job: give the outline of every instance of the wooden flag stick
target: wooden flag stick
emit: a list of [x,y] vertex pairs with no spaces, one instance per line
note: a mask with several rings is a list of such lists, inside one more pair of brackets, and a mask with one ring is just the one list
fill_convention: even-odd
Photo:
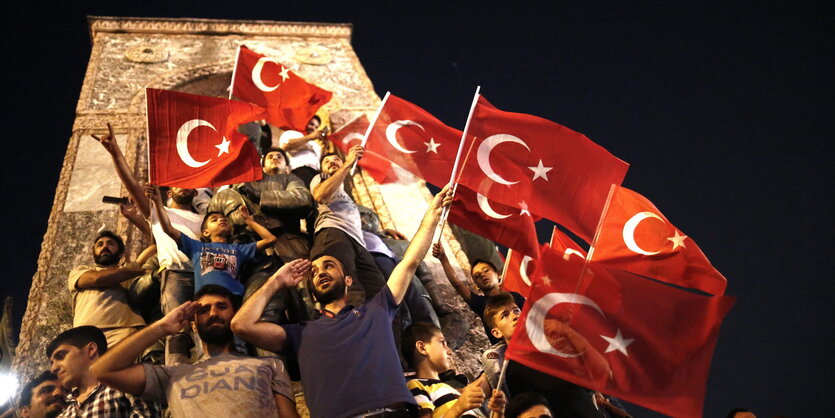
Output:
[[[386,102],[390,95],[390,91],[387,91],[373,117],[361,142],[361,145],[364,149],[370,134]],[[349,175],[353,176],[354,175],[356,167],[358,160],[354,162]]]
[[232,97],[232,94],[234,86],[237,67],[241,49],[241,45],[239,44],[236,50],[235,60],[234,63],[231,82],[229,88],[229,97],[228,97],[231,101]]
[[[504,383],[506,376],[506,372],[508,364],[508,360],[506,357],[503,361],[499,379],[494,389],[500,390]],[[497,418],[501,417],[501,414],[495,411],[492,411],[490,416],[493,418]]]

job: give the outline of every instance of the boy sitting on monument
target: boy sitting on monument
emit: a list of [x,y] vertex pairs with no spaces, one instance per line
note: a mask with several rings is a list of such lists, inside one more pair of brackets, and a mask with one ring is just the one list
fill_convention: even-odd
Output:
[[245,206],[241,206],[239,210],[241,216],[249,227],[261,237],[259,241],[246,244],[231,243],[232,231],[231,225],[223,213],[215,212],[207,213],[201,226],[201,242],[188,237],[172,226],[163,207],[159,191],[156,186],[148,185],[145,190],[146,195],[153,201],[164,232],[177,242],[180,249],[193,260],[195,275],[195,292],[208,283],[222,286],[237,296],[243,296],[244,286],[238,277],[242,266],[256,256],[256,251],[262,252],[276,242],[276,238],[266,228],[254,221]]

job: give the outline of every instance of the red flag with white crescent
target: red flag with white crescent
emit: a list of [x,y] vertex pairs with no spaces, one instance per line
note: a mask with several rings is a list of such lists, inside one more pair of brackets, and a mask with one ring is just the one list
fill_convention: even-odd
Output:
[[146,92],[149,151],[149,176],[152,184],[185,188],[212,187],[258,180],[263,177],[258,152],[248,138],[237,131],[238,125],[264,118],[264,109],[251,104],[231,100],[148,88]]
[[566,262],[560,253],[544,247],[538,266],[532,277],[533,286],[506,352],[507,358],[534,369],[591,389],[676,417],[701,417],[708,373],[722,320],[734,303],[734,298],[726,296],[704,296],[617,270],[611,270],[591,262],[583,274],[583,261],[576,257]]
[[[351,146],[361,144],[370,123],[366,115],[362,114],[361,116],[353,120],[342,126],[327,137],[343,154],[347,154]],[[391,170],[391,164],[387,159],[372,151],[366,150],[362,159],[357,164],[380,184],[391,182],[396,180],[396,176]]]
[[450,206],[449,217],[449,222],[506,247],[514,249],[524,254],[529,254],[536,258],[539,252],[539,246],[533,216],[516,208],[491,202],[483,196],[462,185],[458,185],[455,194],[455,202]]
[[462,132],[448,126],[423,109],[394,95],[389,95],[377,119],[366,144],[366,152],[372,152],[380,155],[431,184],[442,187],[448,183],[461,139]]
[[471,119],[465,149],[472,150],[461,170],[460,182],[476,189],[484,182],[490,183],[488,198],[509,205],[517,205],[521,197],[525,198],[530,212],[555,221],[588,242],[592,242],[611,184],[621,184],[629,165],[620,160],[582,134],[548,120],[535,116],[498,110],[483,97],[479,97]]
[[[531,287],[531,277],[536,268],[537,258],[509,249],[506,264],[505,272],[502,278],[501,286],[507,291],[515,291],[527,297]],[[586,251],[555,226],[553,232],[549,247],[558,253],[562,254],[563,259],[568,260],[572,258],[584,260],[586,256]]]
[[264,107],[268,113],[266,118],[268,122],[281,128],[304,132],[307,124],[319,108],[331,99],[333,93],[306,81],[288,67],[277,60],[254,52],[245,46],[241,45],[238,52],[234,74],[232,94],[239,99]]
[[601,231],[596,243],[592,258],[598,263],[687,288],[696,289],[715,295],[723,295],[727,285],[727,280],[719,271],[715,269],[694,241],[671,224],[649,200],[637,193],[623,187],[617,187],[612,196],[607,212],[604,216]]

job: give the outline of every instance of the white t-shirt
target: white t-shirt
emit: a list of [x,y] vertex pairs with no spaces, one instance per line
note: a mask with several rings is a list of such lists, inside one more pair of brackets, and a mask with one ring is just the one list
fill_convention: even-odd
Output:
[[[157,255],[159,262],[161,268],[165,268],[173,270],[190,270],[193,268],[189,257],[179,250],[176,242],[164,232],[158,218],[152,202],[150,223],[152,231],[157,247]],[[200,229],[204,215],[185,210],[173,208],[165,207],[165,210],[173,227],[182,233],[196,240],[200,240]]]
[[[291,170],[301,167],[306,166],[310,167],[318,171],[320,168],[320,161],[322,150],[321,146],[316,140],[312,140],[305,143],[303,147],[292,151],[286,150],[289,161],[289,166]],[[304,134],[297,131],[289,130],[282,133],[279,139],[279,145],[283,150],[290,140],[303,137]]]

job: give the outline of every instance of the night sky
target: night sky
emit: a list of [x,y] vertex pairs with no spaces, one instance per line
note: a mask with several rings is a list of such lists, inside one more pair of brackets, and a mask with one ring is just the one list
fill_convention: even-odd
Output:
[[[452,127],[463,128],[475,86],[499,109],[537,115],[578,130],[631,165],[623,185],[648,197],[675,226],[692,238],[729,281],[727,293],[739,299],[723,326],[712,365],[704,416],[722,417],[731,407],[750,406],[761,418],[782,414],[794,417],[828,416],[833,385],[833,278],[833,212],[833,144],[833,4],[746,2],[742,4],[658,2],[647,6],[621,2],[601,5],[497,6],[423,6],[393,2],[375,8],[358,2],[287,4],[283,2],[179,2],[167,1],[131,6],[107,2],[16,3],[6,9],[3,29],[4,145],[3,261],[7,271],[0,285],[0,296],[14,296],[16,327],[21,319],[47,223],[90,51],[86,16],[187,17],[353,23],[352,45],[381,97],[387,90],[428,110]],[[630,410],[637,416],[656,416],[637,407]]]

